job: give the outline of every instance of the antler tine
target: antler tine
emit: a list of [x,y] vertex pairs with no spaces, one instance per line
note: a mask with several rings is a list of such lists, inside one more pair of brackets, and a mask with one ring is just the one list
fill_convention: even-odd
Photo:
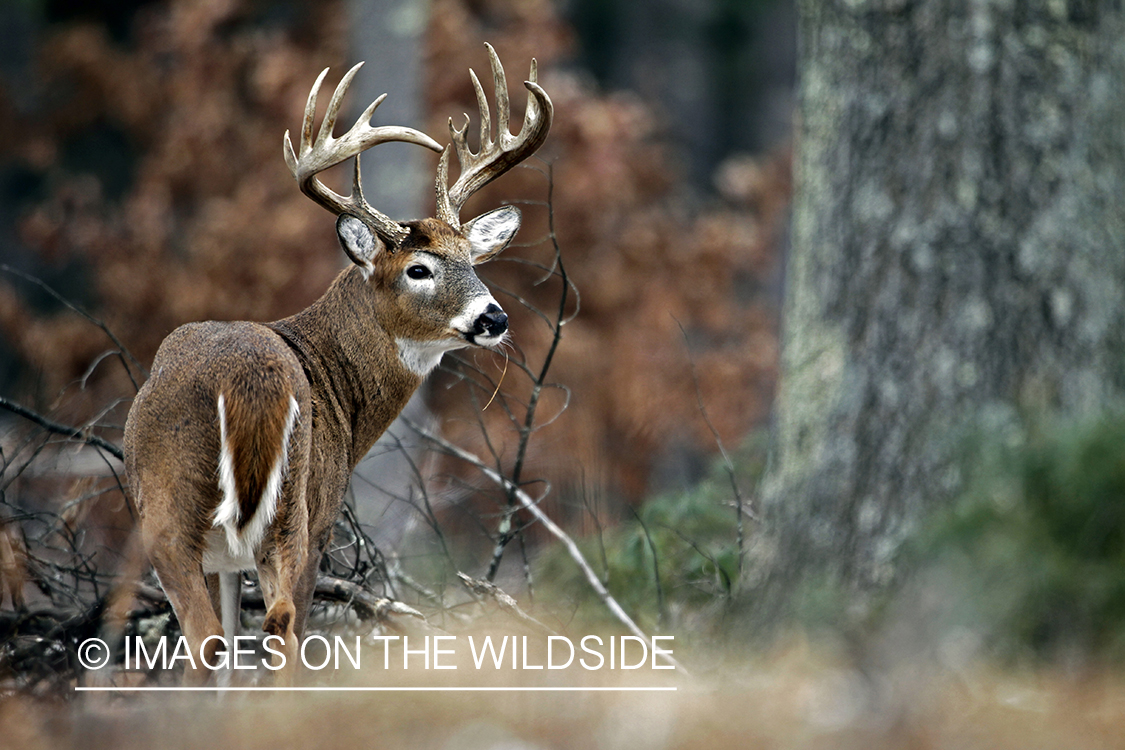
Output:
[[491,71],[493,76],[495,93],[497,105],[497,115],[498,125],[497,136],[502,144],[506,137],[511,138],[509,131],[510,104],[506,76],[497,54],[491,45],[486,45],[489,53]]
[[[449,203],[448,190],[448,165],[452,146],[447,146],[440,157],[436,173],[436,217],[458,229],[460,225],[458,214]],[[450,121],[451,133],[454,129]]]
[[353,161],[354,165],[352,191],[352,196],[358,201],[366,206],[366,201],[363,195],[361,180],[361,159],[357,156]]
[[[474,71],[470,69],[470,75],[474,88],[477,101],[480,121],[479,147],[483,150],[491,141],[491,117],[487,99],[479,80]],[[468,147],[464,141],[463,134],[467,129],[469,121],[468,115],[466,115],[466,125],[461,132],[461,144],[467,153]],[[498,108],[498,116],[503,120],[503,110]],[[459,148],[459,159],[461,154]]]
[[479,189],[533,154],[544,142],[553,118],[553,106],[547,94],[537,83],[537,63],[532,59],[529,80],[525,82],[529,95],[522,128],[517,136],[509,133],[510,105],[505,72],[497,54],[491,45],[486,44],[493,76],[496,102],[497,136],[493,139],[491,133],[491,117],[486,97],[475,73],[469,70],[476,95],[481,122],[479,151],[474,155],[465,138],[470,119],[466,116],[465,126],[458,129],[450,118],[449,125],[451,143],[462,169],[452,188],[448,184],[448,162],[450,149],[446,149],[439,164],[436,183],[438,217],[456,228],[460,227],[459,212],[469,197]]
[[[409,234],[404,227],[369,205],[364,198],[360,181],[359,154],[373,146],[390,141],[404,141],[440,151],[442,147],[427,135],[411,128],[396,126],[372,127],[369,121],[386,94],[372,102],[352,127],[339,138],[333,138],[332,133],[345,95],[362,62],[346,73],[334,91],[314,142],[313,133],[317,96],[328,70],[323,71],[317,79],[308,97],[303,124],[299,158],[294,151],[288,130],[285,134],[283,151],[288,167],[304,193],[321,205],[336,214],[349,213],[361,219],[394,249]],[[352,157],[356,159],[352,193],[346,197],[340,196],[317,179],[319,173]]]
[[327,66],[319,75],[311,90],[307,99],[302,128],[301,151],[301,156],[304,156],[312,147],[312,139],[318,94],[321,86],[330,69]]
[[[541,115],[540,100],[545,100],[549,111],[544,130],[541,137],[546,138],[546,129],[549,129],[551,118],[553,114],[553,108],[549,98],[537,82],[537,60],[533,57],[530,64],[529,77],[525,84],[531,94],[528,98],[524,121],[521,127],[521,135],[526,130],[530,132],[535,129]],[[513,138],[506,135],[508,130],[506,125],[504,131],[506,137]]]
[[[302,125],[300,145],[300,154],[302,158],[312,147],[312,136],[318,92],[326,76],[330,69],[326,67],[318,76],[307,98]],[[284,135],[284,147],[283,152],[287,165],[292,173],[296,176],[299,160],[293,148],[288,129]]]
[[[329,103],[317,137],[316,145],[320,145],[331,138],[344,96],[350,85],[353,78],[364,63],[361,61],[352,67],[343,77],[334,91]],[[369,108],[373,115],[374,109],[386,97],[385,93],[373,103],[374,107]],[[357,123],[349,133],[356,130],[359,123]]]

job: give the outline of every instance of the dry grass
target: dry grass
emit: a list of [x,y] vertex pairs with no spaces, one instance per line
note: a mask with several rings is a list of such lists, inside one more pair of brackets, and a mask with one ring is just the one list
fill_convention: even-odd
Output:
[[[899,663],[884,673],[866,676],[800,642],[755,662],[736,665],[729,657],[715,673],[687,678],[648,675],[649,684],[675,684],[677,692],[492,693],[320,693],[196,695],[164,694],[123,697],[86,694],[63,706],[14,697],[0,702],[0,735],[6,748],[240,747],[519,748],[900,748],[1096,748],[1125,746],[1125,683],[1117,673],[1066,675],[1050,672],[1015,674],[977,665],[955,673],[920,664]],[[546,683],[542,673],[488,674],[467,668],[452,672],[383,672],[380,659],[365,659],[365,671],[354,678],[353,685],[443,684],[448,685],[533,684],[636,685],[619,672],[579,673],[569,669],[557,683]]]

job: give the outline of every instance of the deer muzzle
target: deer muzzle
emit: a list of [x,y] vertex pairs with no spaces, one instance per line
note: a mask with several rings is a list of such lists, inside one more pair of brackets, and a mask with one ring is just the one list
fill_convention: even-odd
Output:
[[482,336],[490,338],[499,338],[508,330],[508,316],[496,303],[490,303],[474,322],[472,329],[472,337],[475,343],[478,336]]

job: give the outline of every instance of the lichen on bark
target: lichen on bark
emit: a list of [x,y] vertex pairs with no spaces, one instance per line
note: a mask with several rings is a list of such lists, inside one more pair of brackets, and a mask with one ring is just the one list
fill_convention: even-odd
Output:
[[1125,396],[1125,49],[1122,4],[1095,0],[805,0],[801,1],[800,95],[792,249],[788,260],[781,374],[770,466],[763,489],[768,580],[789,581],[815,567],[864,586],[893,579],[895,552],[928,510],[955,495],[962,479],[953,455],[959,437],[986,417],[1007,421],[1026,407],[1087,414]]

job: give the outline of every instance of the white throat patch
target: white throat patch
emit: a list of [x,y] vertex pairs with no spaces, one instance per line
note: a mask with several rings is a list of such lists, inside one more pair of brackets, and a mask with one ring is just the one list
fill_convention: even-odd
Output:
[[440,362],[442,355],[446,352],[468,346],[468,342],[451,339],[432,341],[424,341],[405,338],[397,338],[396,342],[400,360],[407,369],[420,377],[426,377]]

